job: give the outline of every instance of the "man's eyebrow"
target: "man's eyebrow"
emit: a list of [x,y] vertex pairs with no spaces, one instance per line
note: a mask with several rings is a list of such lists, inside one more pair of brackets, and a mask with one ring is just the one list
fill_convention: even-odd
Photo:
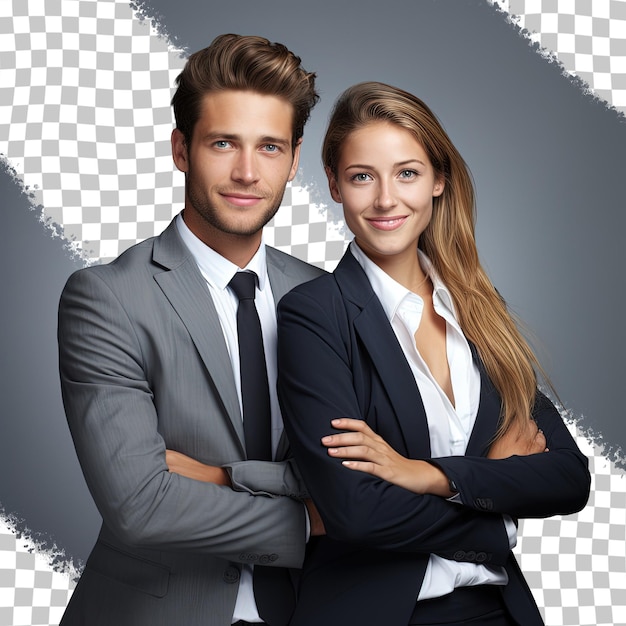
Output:
[[280,137],[264,136],[260,138],[260,143],[267,144],[274,144],[286,146],[290,146],[291,144],[290,140]]
[[[202,140],[205,141],[219,140],[240,141],[241,137],[240,135],[226,132],[213,131],[208,133],[203,136]],[[286,138],[267,135],[258,138],[258,143],[263,144],[275,144],[283,146],[290,146],[291,142]]]
[[205,134],[202,138],[203,141],[223,139],[228,140],[236,140],[240,139],[240,135],[224,132],[214,131]]

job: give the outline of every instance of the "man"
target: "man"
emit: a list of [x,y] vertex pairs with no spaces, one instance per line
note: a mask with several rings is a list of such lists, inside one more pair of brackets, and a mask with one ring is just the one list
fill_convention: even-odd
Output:
[[[275,394],[275,306],[281,296],[297,284],[319,275],[321,271],[262,244],[262,228],[278,210],[286,184],[296,174],[304,125],[317,99],[313,75],[300,67],[300,59],[283,46],[258,37],[222,35],[207,48],[192,55],[177,80],[177,90],[172,101],[177,124],[172,136],[173,159],[186,178],[184,210],[161,235],[131,248],[110,264],[83,269],[71,276],[61,298],[59,317],[60,376],[67,419],[86,480],[103,519],[102,528],[61,624],[218,626],[263,622],[276,626],[287,623],[293,600],[286,568],[300,568],[308,532],[319,534],[323,529],[290,463]],[[262,330],[270,392],[271,460],[252,460],[244,432],[250,405],[241,407],[248,354],[239,355],[237,321],[238,299],[228,282],[241,270],[253,271],[258,278],[255,301]]]

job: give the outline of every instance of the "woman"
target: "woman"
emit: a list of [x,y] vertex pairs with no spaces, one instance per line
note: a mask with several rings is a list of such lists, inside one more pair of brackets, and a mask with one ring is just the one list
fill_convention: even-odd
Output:
[[323,159],[332,197],[343,206],[346,222],[355,238],[334,273],[296,288],[279,303],[279,394],[283,417],[296,460],[328,534],[310,545],[293,626],[445,624],[535,625],[543,622],[511,551],[516,541],[515,519],[573,513],[586,505],[590,482],[587,464],[553,405],[537,389],[537,362],[479,262],[474,237],[474,193],[466,165],[432,112],[417,97],[382,83],[362,83],[347,90],[336,103],[324,141]]

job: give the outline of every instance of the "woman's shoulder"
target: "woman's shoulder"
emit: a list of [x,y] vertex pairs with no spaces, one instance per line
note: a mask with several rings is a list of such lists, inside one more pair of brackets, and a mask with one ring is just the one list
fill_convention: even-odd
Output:
[[283,306],[299,302],[306,301],[327,302],[341,297],[334,274],[328,273],[317,277],[309,281],[300,284],[287,293],[280,301],[279,306]]

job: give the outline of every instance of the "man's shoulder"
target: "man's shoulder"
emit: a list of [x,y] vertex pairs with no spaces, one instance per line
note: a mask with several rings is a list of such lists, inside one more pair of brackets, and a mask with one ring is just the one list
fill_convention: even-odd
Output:
[[327,274],[325,270],[300,259],[294,256],[279,250],[270,246],[266,246],[266,251],[268,263],[280,269],[282,268],[292,274],[301,276],[303,281],[307,281],[320,276]]
[[107,263],[98,263],[76,270],[68,279],[64,291],[81,286],[92,285],[94,289],[98,284],[105,285],[116,292],[126,286],[132,291],[132,284],[145,283],[158,268],[153,261],[153,253],[154,243],[159,237],[152,237],[130,247],[113,260]]

